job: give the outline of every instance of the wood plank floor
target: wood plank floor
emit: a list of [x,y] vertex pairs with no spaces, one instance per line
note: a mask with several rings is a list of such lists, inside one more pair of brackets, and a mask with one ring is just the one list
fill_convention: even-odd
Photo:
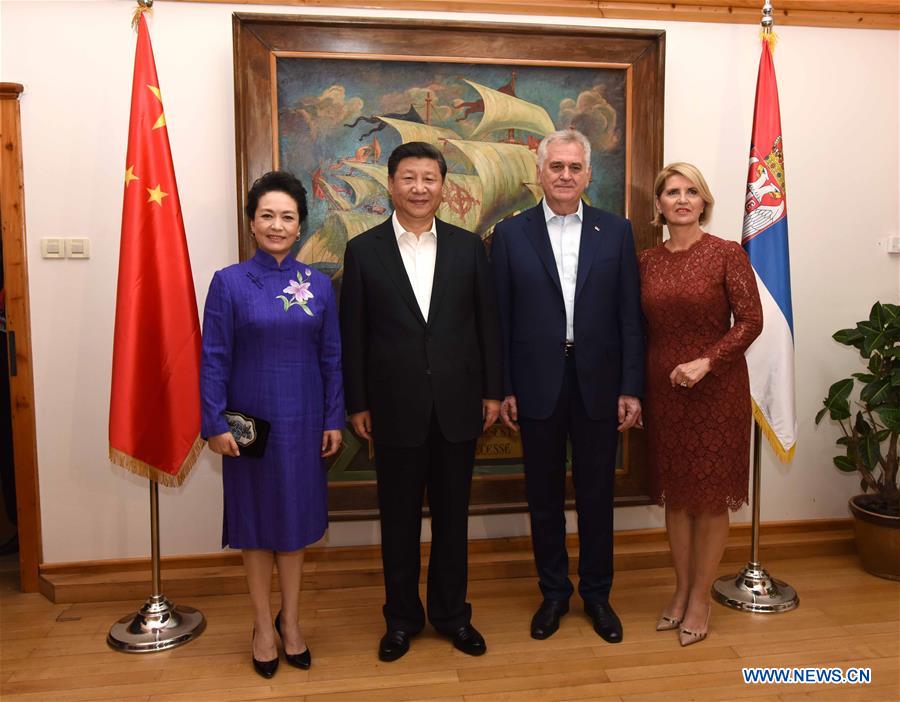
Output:
[[[765,702],[826,702],[830,701],[889,702],[899,701],[898,660],[900,653],[900,584],[864,574],[854,555],[841,554],[767,561],[770,572],[796,587],[802,600],[799,610],[783,615],[749,615],[715,605],[709,639],[698,645],[680,649],[674,632],[656,633],[653,622],[670,589],[670,569],[625,570],[617,574],[612,600],[624,623],[624,642],[612,647],[597,637],[575,600],[558,633],[544,642],[530,639],[527,625],[539,599],[533,578],[484,579],[470,583],[475,624],[487,638],[489,652],[481,658],[466,657],[429,629],[414,640],[410,654],[392,664],[381,663],[374,654],[383,626],[380,610],[383,594],[380,586],[303,590],[301,603],[304,629],[313,654],[313,667],[308,673],[282,665],[271,682],[254,675],[249,660],[251,615],[247,595],[206,596],[178,602],[202,609],[208,620],[207,630],[198,640],[170,652],[136,656],[110,651],[104,642],[110,624],[139,605],[138,601],[54,605],[40,595],[18,593],[13,574],[0,574],[0,698],[5,702],[164,702],[221,702],[259,700],[294,700],[298,702],[352,702],[417,700],[471,702],[514,700],[624,702],[701,700]],[[867,685],[744,685],[740,670],[746,666],[872,668],[872,682]],[[737,570],[734,563],[722,567],[723,574]]]

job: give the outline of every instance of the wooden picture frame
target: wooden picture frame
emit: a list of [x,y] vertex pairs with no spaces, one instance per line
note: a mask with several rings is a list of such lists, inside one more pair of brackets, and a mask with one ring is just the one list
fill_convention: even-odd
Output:
[[[244,209],[250,184],[260,175],[280,165],[281,141],[290,137],[279,133],[281,112],[279,79],[280,61],[330,61],[371,62],[373,68],[398,64],[438,66],[460,64],[472,71],[486,66],[511,68],[514,95],[516,72],[554,70],[622,72],[624,118],[619,120],[621,164],[620,191],[597,193],[601,205],[611,198],[614,208],[632,220],[638,250],[660,243],[662,230],[651,225],[654,209],[651,183],[662,165],[665,33],[661,31],[463,22],[441,24],[420,20],[329,18],[281,15],[237,13],[233,14],[237,182],[237,215],[241,261],[251,257],[254,250]],[[526,511],[521,471],[487,474],[477,466],[471,494],[471,514]],[[616,478],[616,505],[648,504],[646,453],[641,432],[629,432],[622,443]],[[351,471],[345,474],[369,479],[347,479],[329,484],[329,512],[331,520],[376,518],[377,512],[375,485],[370,473]],[[508,434],[497,429],[479,443],[481,455],[502,456],[488,462],[499,467],[521,464]],[[350,435],[337,461],[348,467],[356,457],[365,464],[369,453]],[[307,185],[320,176],[292,166]],[[312,196],[321,195],[322,187],[314,183]],[[568,496],[574,498],[570,480]]]

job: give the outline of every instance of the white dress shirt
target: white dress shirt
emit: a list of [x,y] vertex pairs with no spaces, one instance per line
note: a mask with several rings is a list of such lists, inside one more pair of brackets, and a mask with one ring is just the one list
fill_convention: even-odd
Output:
[[563,216],[553,212],[544,199],[542,204],[551,246],[554,256],[561,285],[566,313],[566,340],[574,343],[574,309],[578,261],[583,215],[583,206],[580,200],[576,213]]
[[436,222],[433,218],[430,228],[419,236],[402,228],[395,211],[391,219],[403,263],[419,307],[424,319],[428,320],[435,268],[437,247]]

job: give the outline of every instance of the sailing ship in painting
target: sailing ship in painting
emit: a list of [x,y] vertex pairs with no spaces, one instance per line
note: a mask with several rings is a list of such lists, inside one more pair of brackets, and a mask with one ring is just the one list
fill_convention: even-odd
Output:
[[468,79],[461,79],[477,93],[478,98],[470,101],[455,100],[452,107],[460,112],[455,122],[462,122],[472,115],[480,114],[481,118],[471,131],[430,124],[432,95],[428,93],[421,110],[412,104],[407,112],[357,117],[356,121],[343,125],[349,129],[361,129],[360,141],[370,140],[350,155],[320,165],[312,177],[312,195],[326,204],[327,213],[321,226],[304,241],[296,257],[338,278],[342,269],[346,241],[383,221],[390,210],[387,188],[387,168],[378,135],[388,129],[396,131],[401,142],[420,141],[431,143],[443,153],[448,166],[439,218],[488,238],[496,223],[539,202],[543,194],[536,180],[536,149],[541,139],[556,128],[548,113],[542,106],[517,97],[515,90],[516,75],[514,71],[509,82],[497,90]]

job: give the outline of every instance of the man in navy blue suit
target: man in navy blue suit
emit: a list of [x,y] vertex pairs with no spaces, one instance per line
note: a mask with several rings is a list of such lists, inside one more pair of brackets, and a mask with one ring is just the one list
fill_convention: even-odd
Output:
[[534,554],[543,601],[531,622],[531,636],[542,640],[556,632],[574,589],[568,575],[564,507],[566,440],[571,440],[579,536],[579,594],[599,636],[612,644],[622,641],[622,624],[609,603],[613,571],[612,551],[614,471],[619,432],[641,425],[641,403],[644,379],[644,353],[638,270],[631,225],[626,219],[584,204],[581,197],[591,177],[590,143],[579,131],[569,129],[548,134],[538,148],[538,175],[545,197],[539,205],[495,226],[492,245],[492,266],[500,305],[505,366],[505,396],[500,417],[510,427],[521,432]]

